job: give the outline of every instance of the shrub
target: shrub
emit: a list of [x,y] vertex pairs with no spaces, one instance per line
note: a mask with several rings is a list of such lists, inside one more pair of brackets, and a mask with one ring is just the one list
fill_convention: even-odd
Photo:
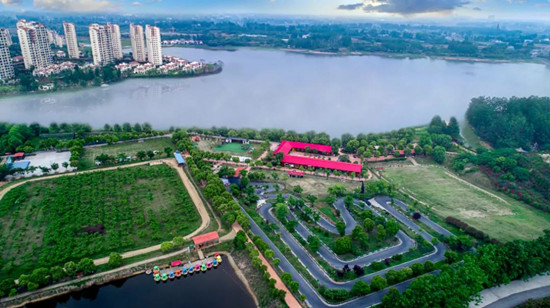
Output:
[[122,257],[119,253],[113,252],[112,252],[109,257],[108,265],[112,268],[115,268],[121,266],[123,262],[123,258]]

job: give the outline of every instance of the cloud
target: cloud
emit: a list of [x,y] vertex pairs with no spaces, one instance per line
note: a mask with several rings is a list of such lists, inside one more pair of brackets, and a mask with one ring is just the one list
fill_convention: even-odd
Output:
[[133,2],[132,1],[132,6],[140,6],[144,5],[140,2],[137,1]]
[[355,10],[364,6],[364,3],[357,3],[353,4],[343,4],[338,6],[338,9],[343,10]]
[[481,11],[482,9],[478,7],[474,7],[473,9],[472,7],[472,10],[477,11]]
[[0,3],[7,6],[17,6],[21,4],[22,2],[22,0],[0,0]]
[[108,0],[34,0],[33,6],[46,10],[66,12],[79,12],[83,13],[96,12],[112,11],[116,9],[119,5],[112,2]]
[[341,5],[337,8],[344,10],[349,10],[362,9],[366,12],[370,12],[391,13],[403,15],[419,14],[450,11],[463,6],[471,2],[464,0],[365,0],[361,3],[345,5]]

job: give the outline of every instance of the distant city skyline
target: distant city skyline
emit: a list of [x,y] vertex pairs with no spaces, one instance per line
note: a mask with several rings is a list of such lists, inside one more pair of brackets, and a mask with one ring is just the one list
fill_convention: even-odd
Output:
[[183,15],[204,14],[263,14],[306,15],[374,18],[379,19],[433,19],[437,20],[460,19],[489,19],[508,20],[547,21],[550,14],[550,0],[182,0],[50,0],[0,0],[0,11],[15,12],[95,13],[113,13],[146,15],[151,14]]

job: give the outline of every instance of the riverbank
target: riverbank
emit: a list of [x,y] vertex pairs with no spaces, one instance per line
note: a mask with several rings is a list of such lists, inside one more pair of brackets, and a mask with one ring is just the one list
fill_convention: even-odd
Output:
[[75,92],[88,89],[99,88],[107,88],[112,85],[124,82],[124,81],[134,79],[185,79],[194,78],[218,74],[224,70],[221,64],[211,64],[215,67],[210,70],[204,70],[197,73],[193,72],[192,73],[184,72],[186,73],[166,74],[160,73],[147,75],[143,74],[137,75],[132,75],[120,78],[120,80],[112,81],[108,83],[103,83],[99,85],[95,84],[89,84],[84,86],[78,85],[63,86],[57,87],[51,90],[41,91],[42,90],[30,91],[22,91],[17,87],[13,87],[18,90],[10,92],[2,92],[2,98],[8,98],[22,96],[47,94],[52,93],[71,92]]
[[[0,307],[22,307],[34,303],[38,303],[81,291],[93,287],[98,287],[142,274],[147,270],[158,264],[167,264],[182,253],[180,250],[176,252],[127,265],[119,268],[70,281],[65,282],[34,291],[25,293],[14,297],[10,297],[0,300]],[[220,265],[222,268],[224,263],[228,263],[244,285],[248,293],[256,304],[258,304],[258,299],[253,291],[236,264],[231,253],[225,251],[221,254],[225,262]],[[194,256],[193,262],[199,261],[198,256]],[[153,279],[149,277],[152,284]]]

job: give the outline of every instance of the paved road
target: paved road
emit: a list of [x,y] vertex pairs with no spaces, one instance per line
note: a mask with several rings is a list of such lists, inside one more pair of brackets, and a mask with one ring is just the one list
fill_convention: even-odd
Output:
[[550,286],[545,286],[547,287],[543,287],[522,292],[511,295],[507,297],[501,299],[491,304],[483,307],[488,308],[509,308],[514,307],[530,299],[536,299],[548,297],[550,296]]
[[[268,222],[278,224],[282,241],[286,243],[290,248],[292,253],[298,258],[300,262],[317,281],[328,288],[343,288],[349,290],[353,287],[353,284],[359,280],[370,282],[375,275],[385,275],[386,272],[392,269],[397,270],[401,268],[406,267],[418,262],[422,263],[428,260],[433,262],[437,262],[444,259],[444,254],[446,247],[440,243],[435,246],[435,252],[429,255],[367,275],[345,282],[337,282],[331,279],[324,270],[301,244],[286,229],[271,213],[272,204],[267,203],[258,209],[260,215]],[[328,304],[316,291],[302,275],[292,266],[288,260],[267,236],[259,226],[249,217],[252,225],[251,229],[253,233],[258,235],[275,251],[275,256],[281,260],[280,267],[283,271],[290,273],[294,280],[298,282],[300,286],[299,291],[306,295],[308,304],[314,307],[363,307],[375,305],[380,303],[383,296],[388,292],[389,288],[337,305]],[[428,241],[431,241],[433,237],[429,234],[420,230],[420,228],[410,219],[398,211],[389,204],[390,199],[386,197],[379,197],[371,200],[408,227]],[[406,281],[393,286],[402,291],[409,285],[411,281]],[[300,223],[296,229],[300,229],[300,236],[307,236],[308,230]],[[270,198],[274,196],[269,194],[263,198]],[[343,214],[348,211],[343,207]],[[334,253],[331,252],[324,257]],[[355,265],[347,263],[351,266]]]
[[[433,230],[434,230],[440,234],[448,236],[454,236],[451,232],[432,221],[428,218],[423,215],[422,215],[420,219],[418,220],[425,224]],[[394,204],[398,206],[402,209],[407,212],[408,210],[408,205],[407,205],[401,201],[396,199],[394,199]],[[391,203],[391,200],[387,200],[390,201]]]

